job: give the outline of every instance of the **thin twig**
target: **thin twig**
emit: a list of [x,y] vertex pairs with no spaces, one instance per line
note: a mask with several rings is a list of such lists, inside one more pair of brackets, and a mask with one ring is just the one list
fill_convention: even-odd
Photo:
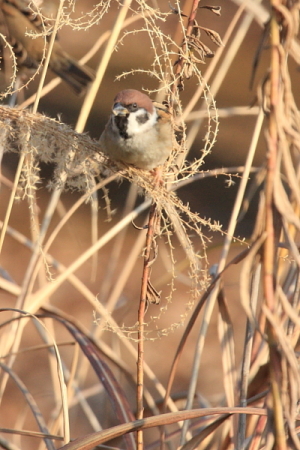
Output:
[[[271,3],[273,7],[270,26],[271,46],[270,98],[270,113],[267,166],[267,170],[265,190],[266,204],[266,225],[265,223],[266,237],[264,247],[263,269],[264,269],[263,279],[264,293],[266,304],[271,313],[275,313],[275,287],[274,283],[275,259],[275,248],[276,242],[274,216],[274,190],[275,176],[279,146],[278,118],[281,84],[281,73],[280,48],[281,44],[280,29],[280,25],[278,22],[277,5],[282,3],[280,0],[272,0]],[[270,370],[275,428],[275,447],[279,450],[286,450],[286,439],[284,427],[281,392],[281,359],[277,346],[277,340],[275,331],[271,324],[267,322],[267,330],[269,342],[270,356]]]
[[[200,0],[193,0],[191,11],[188,18],[188,22],[184,40],[185,41],[187,37],[191,35],[195,21]],[[182,72],[185,61],[185,60],[184,56],[180,56],[179,58],[176,66],[175,77],[176,78],[172,88],[173,96],[171,100],[173,101],[176,98],[175,93],[179,85],[180,81],[180,75]],[[186,52],[187,50],[185,47],[184,51]]]
[[[157,208],[155,203],[152,203],[150,210],[146,240],[146,245],[144,253],[144,264],[142,278],[141,291],[138,315],[138,349],[137,372],[137,419],[142,419],[144,410],[143,401],[144,377],[144,323],[147,304],[147,295],[150,272],[151,258],[151,253],[157,220]],[[137,430],[137,450],[143,450],[143,430]]]
[[133,0],[125,0],[116,20],[114,27],[111,34],[104,53],[101,58],[96,74],[96,77],[89,91],[84,100],[78,120],[76,125],[76,129],[78,132],[82,132],[85,126],[86,121],[90,113],[91,108],[93,104],[103,78],[110,60],[115,46],[121,31],[127,14],[131,4]]

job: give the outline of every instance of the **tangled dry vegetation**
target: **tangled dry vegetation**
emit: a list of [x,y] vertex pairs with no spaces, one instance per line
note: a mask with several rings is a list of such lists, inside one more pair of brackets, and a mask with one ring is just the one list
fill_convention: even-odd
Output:
[[[56,33],[62,26],[83,30],[102,23],[110,12],[115,15],[114,27],[101,35],[89,55],[103,48],[95,79],[84,100],[75,131],[67,125],[38,113],[39,98],[58,81],[43,89],[41,84],[34,99],[27,99],[16,107],[0,106],[0,150],[19,153],[19,164],[12,184],[2,176],[2,183],[11,189],[1,224],[0,252],[12,244],[29,249],[30,257],[24,258],[22,280],[18,285],[13,272],[8,274],[2,258],[0,288],[10,299],[1,306],[1,414],[4,423],[0,443],[3,448],[91,449],[118,438],[113,444],[121,448],[179,446],[184,449],[300,449],[298,408],[300,384],[297,348],[299,336],[299,222],[300,199],[299,181],[300,119],[289,71],[290,60],[300,63],[300,45],[298,39],[300,1],[271,0],[266,8],[256,1],[231,1],[237,7],[221,40],[218,30],[221,8],[190,0],[159,9],[158,2],[132,1],[99,3],[84,14],[73,19],[75,1],[60,1],[56,19],[48,20],[42,35]],[[153,174],[112,162],[102,154],[99,143],[83,132],[96,95],[109,69],[112,53],[146,34],[153,57],[152,66],[115,74],[120,79],[144,73],[156,82],[156,89],[147,91],[154,98],[167,101],[172,111],[176,140],[173,152],[163,170],[164,185],[153,185]],[[200,173],[201,166],[215,144],[219,128],[218,110],[214,99],[253,20],[262,27],[263,44],[256,53],[254,69],[258,66],[261,54],[269,52],[269,67],[257,90],[256,121],[245,165],[239,169],[223,168],[219,173],[241,178],[228,230],[194,211],[176,194],[180,188],[218,172]],[[208,329],[214,310],[218,310],[218,336],[221,353],[223,396],[213,408],[197,388]],[[66,266],[50,251],[78,209],[87,202],[91,207],[91,227],[93,243]],[[241,362],[237,361],[236,341],[222,279],[234,264],[239,270],[239,299],[243,308],[246,325]],[[98,192],[102,192],[108,219],[112,218],[114,203],[107,189],[108,184],[123,177],[132,183],[123,216],[98,237]],[[163,369],[169,373],[167,383],[161,383],[156,373],[155,358],[149,366],[147,355],[147,342],[156,344],[168,339],[175,330],[182,335],[177,348],[172,348],[173,363]],[[116,320],[121,295],[130,279],[139,280],[142,271],[140,300],[135,321]],[[247,243],[234,237],[236,225],[253,193],[259,189],[260,195],[254,230]],[[180,362],[186,357],[188,339],[194,331],[196,322],[200,330],[190,343],[194,354],[186,391],[178,400],[173,386]],[[39,208],[37,192],[40,187],[40,162],[55,164],[50,197],[44,212]],[[17,205],[16,199],[29,206],[31,240],[10,225],[10,217]],[[88,330],[83,319],[70,313],[70,296],[66,284],[96,316]],[[119,264],[129,225],[144,212],[149,210],[149,215],[128,253]],[[79,271],[92,259],[94,275],[97,280],[97,259],[104,261],[109,260],[103,270],[101,292],[82,278]],[[212,268],[207,253],[211,232],[218,232],[224,241],[218,264]],[[12,94],[17,78],[16,61],[12,47],[2,34],[6,56],[11,62],[12,82],[2,96],[3,102]],[[56,224],[54,218],[57,211],[62,211],[61,196],[67,190],[81,193],[80,197]],[[192,162],[185,159],[204,121],[205,136],[201,150]],[[261,169],[252,165],[260,134],[265,134],[265,158]],[[160,293],[152,275],[160,263],[166,276]],[[46,401],[35,398],[33,386],[36,382],[52,393]],[[178,289],[181,293],[181,308],[175,317],[169,313]],[[183,103],[182,98],[187,81],[194,84],[192,95]],[[177,18],[177,29],[170,35],[166,24],[174,14]],[[203,10],[210,11],[214,28],[202,23]],[[235,241],[241,244],[239,253],[230,262],[229,253]],[[110,255],[104,254],[104,246],[116,239]],[[18,399],[19,408],[11,411],[10,398]],[[135,208],[138,190],[144,197]],[[252,171],[252,185],[245,191]],[[43,367],[44,375],[39,372],[36,361]],[[134,309],[137,303],[130,299],[130,308]],[[65,240],[64,250],[73,244]],[[118,270],[117,282],[111,275]],[[32,110],[25,109],[32,101]],[[104,403],[110,400],[111,410]]]

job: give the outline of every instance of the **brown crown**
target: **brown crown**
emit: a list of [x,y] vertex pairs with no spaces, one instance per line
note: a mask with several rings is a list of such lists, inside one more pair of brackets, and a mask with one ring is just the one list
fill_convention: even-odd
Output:
[[152,113],[154,109],[153,103],[152,102],[150,98],[145,94],[137,90],[131,89],[125,89],[127,90],[123,90],[117,94],[114,100],[114,103],[120,103],[125,107],[131,104],[135,103],[139,106],[137,107],[143,108],[150,113]]

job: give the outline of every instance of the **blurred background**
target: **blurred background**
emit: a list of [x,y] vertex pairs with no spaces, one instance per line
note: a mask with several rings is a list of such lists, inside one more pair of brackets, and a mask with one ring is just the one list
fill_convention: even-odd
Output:
[[[253,67],[255,56],[261,42],[262,30],[261,24],[254,20],[247,31],[246,36],[236,54],[215,97],[218,109],[238,107],[249,107],[249,115],[236,115],[226,118],[220,117],[220,129],[217,141],[212,152],[205,160],[204,170],[218,167],[238,166],[244,163],[256,117],[251,111],[251,106],[255,105],[258,84],[264,75],[268,62],[267,51],[262,51],[252,87],[250,86],[253,75]],[[153,56],[146,33],[131,34],[123,40],[111,57],[109,68],[103,80],[85,129],[95,140],[99,137],[107,120],[115,93],[125,88],[131,88],[151,90],[157,88],[156,80],[144,74],[131,75],[116,82],[116,77],[125,72],[136,69],[147,69],[151,67]],[[69,54],[78,59],[90,50],[100,35],[111,29],[118,13],[118,4],[110,6],[100,23],[84,31],[75,30],[66,25],[59,32],[60,43]],[[40,112],[55,118],[59,116],[63,122],[75,126],[83,100],[75,95],[62,81],[57,88],[41,99],[39,108]],[[235,195],[236,185],[227,190],[225,195],[219,195],[224,187],[224,177],[219,180],[209,180],[201,181],[198,186],[200,190],[205,186],[205,196],[196,196],[195,203],[201,199],[201,205],[195,205],[195,208],[204,208],[205,214],[223,221],[230,216],[229,206]],[[219,17],[204,8],[198,16],[199,24],[215,30],[223,37],[233,16],[237,10],[238,0],[226,2],[220,0],[221,16]],[[168,35],[173,36],[178,27],[178,18],[174,13],[161,24],[162,30]],[[186,81],[181,97],[183,105],[188,102],[196,88],[196,78]],[[94,2],[88,1],[76,2],[75,12],[71,17],[75,19],[91,10]],[[205,123],[203,129],[197,136],[189,158],[194,158],[202,147],[203,137],[205,133]],[[95,69],[105,48],[103,45],[97,54],[86,64]],[[264,157],[264,143],[263,138],[255,159],[255,165],[260,165]],[[39,79],[38,75],[25,92],[26,98],[35,93]],[[160,10],[164,12],[171,11],[168,2],[164,0],[158,3]],[[181,2],[182,12],[187,14],[190,9],[191,1]],[[297,82],[299,72],[296,63],[291,70],[292,79]],[[214,52],[218,48],[202,33],[203,40]],[[204,74],[211,61],[207,57],[206,62],[201,68]],[[6,155],[4,166],[9,166],[11,155]],[[126,28],[128,32],[138,28],[138,23]],[[179,45],[183,36],[177,32]],[[55,76],[49,71],[47,80]],[[206,1],[206,5],[214,5],[213,1]],[[44,0],[54,3],[58,0]],[[267,7],[269,2],[261,2]],[[222,58],[217,69],[223,63]],[[150,2],[154,7],[156,2]],[[249,231],[243,224],[243,229]],[[226,58],[226,51],[222,57]],[[212,207],[218,204],[218,208]]]
[[[263,48],[252,85],[254,58],[261,42],[263,14],[254,17],[233,57],[228,52],[237,32],[234,28],[208,86],[213,86],[221,72],[224,76],[214,98],[220,113],[217,141],[202,168],[206,171],[217,168],[241,166],[245,163],[256,119],[255,111],[258,86],[264,76],[268,62],[268,53]],[[153,61],[153,55],[147,33],[132,33],[123,39],[113,53],[86,125],[85,130],[92,138],[98,139],[108,118],[113,99],[116,93],[125,88],[130,88],[151,90],[157,88],[156,80],[144,74],[137,74],[116,80],[118,76],[133,69],[149,69]],[[239,182],[239,177],[233,177],[233,183],[228,183],[228,177],[223,175],[218,177],[208,177],[179,190],[178,195],[202,216],[220,222],[226,232]],[[82,252],[91,245],[90,204],[84,204],[61,231],[51,248],[51,254],[67,267]],[[198,382],[198,392],[213,404],[221,399],[224,391],[222,375],[219,343],[217,337],[217,310],[210,324],[201,366],[201,376]],[[120,8],[118,2],[112,2],[102,20],[86,30],[77,30],[65,25],[59,32],[59,39],[65,50],[78,60],[87,53],[101,35],[112,29]],[[78,97],[62,82],[39,102],[39,112],[75,127],[83,101],[83,97]],[[166,383],[171,362],[183,330],[182,326],[175,328],[159,341],[146,342],[146,359],[162,383]],[[239,270],[235,266],[226,272],[224,280],[228,305],[234,325],[237,362],[240,360],[245,330],[245,315],[239,301]],[[90,329],[94,326],[93,307],[83,302],[79,293],[65,282],[50,303],[65,311]],[[136,263],[131,277],[120,297],[114,317],[118,323],[134,324],[136,319],[141,273],[141,258]],[[1,265],[17,285],[21,284],[31,251],[9,235],[4,243]],[[218,0],[218,4],[221,8],[221,17],[202,8],[197,16],[199,24],[217,31],[223,39],[242,1]],[[117,222],[121,216],[130,186],[128,182],[124,181],[109,185],[109,193],[115,213],[112,222],[106,222],[105,204],[100,193],[99,230],[100,236]],[[43,388],[48,371],[48,366],[36,367],[34,373],[30,370],[36,361],[36,352],[25,356],[28,372],[23,371],[23,379],[44,405],[52,402],[51,391]],[[89,261],[75,273],[97,296],[105,280],[107,265],[114,243],[110,243],[99,253],[96,277],[91,279],[92,263]],[[173,302],[156,326],[161,329],[180,321],[180,315],[185,314],[188,287],[183,284],[175,292]],[[173,391],[179,394],[186,391],[190,373],[197,330],[197,325],[191,336],[175,380]],[[9,225],[30,239],[30,221],[27,203],[25,199],[14,204]],[[42,218],[50,195],[47,184],[51,177],[53,169],[50,165],[41,165],[41,180],[37,192],[38,205]],[[258,197],[256,192],[242,221],[238,225],[237,236],[248,239],[252,232]],[[218,260],[223,239],[220,235],[206,229],[202,230],[210,239],[207,250],[209,266],[213,266]],[[115,280],[140,232],[130,225],[114,273]],[[62,195],[60,207],[50,227],[50,233],[60,219],[82,194],[75,192],[66,192]],[[167,15],[160,25],[166,35],[177,36],[177,44],[181,43],[182,36],[178,27],[178,15]],[[8,180],[13,180],[19,155],[10,153],[3,156],[2,173]],[[205,119],[190,150],[189,159],[197,158],[201,151],[207,125]],[[113,333],[107,333],[105,339],[135,371],[135,365],[124,349],[120,349],[118,339]],[[153,278],[157,289],[164,289],[166,269],[161,260],[154,268]],[[196,77],[187,81],[180,95],[183,105],[187,104],[197,87]],[[72,19],[87,14],[95,3],[89,0],[77,0]],[[0,214],[3,221],[10,193],[10,185],[2,183],[0,194]],[[264,163],[266,149],[264,137],[261,136],[254,163],[257,167]],[[4,401],[5,406],[22,404],[17,392],[11,386]],[[105,49],[105,43],[86,64],[95,71]],[[77,420],[73,432],[74,437],[90,430],[85,420]],[[15,304],[11,294],[1,291],[1,307],[10,307]],[[148,2],[150,7],[158,7],[164,12],[170,12],[169,2],[165,0]],[[103,403],[99,404],[97,395],[91,396],[90,405],[95,412],[103,411]],[[25,99],[36,92],[39,76],[25,89]],[[292,61],[290,70],[293,82],[299,84],[299,67]],[[189,14],[192,0],[181,1],[182,13]],[[134,405],[134,389],[129,384],[125,389],[132,405]],[[72,350],[67,346],[61,350],[66,360],[71,360]],[[31,325],[23,346],[33,339],[34,331]],[[0,412],[2,424],[9,426],[9,415]],[[204,76],[213,59],[207,59],[205,64],[200,67]],[[231,258],[242,250],[238,243],[231,249]],[[217,51],[217,47],[204,35],[203,39],[212,50]],[[232,108],[244,107],[243,114],[231,114]],[[142,23],[136,22],[126,30],[131,32],[140,27]],[[60,328],[60,339],[67,341],[71,338]],[[263,7],[267,15],[268,2],[251,2]],[[87,383],[91,388],[96,381],[91,373]],[[72,410],[74,417],[81,412],[77,407]],[[215,6],[215,0],[207,0],[205,4]],[[225,70],[226,60],[231,58],[229,68]],[[147,317],[154,314],[152,305]],[[47,81],[55,76],[49,72]],[[300,89],[295,100],[300,101]],[[200,108],[203,98],[194,109]],[[17,363],[24,368],[24,360]],[[242,12],[239,25],[245,17]],[[142,224],[142,218],[138,218],[138,225]],[[3,73],[2,86],[6,85]],[[187,120],[187,131],[191,124]]]
[[[220,111],[220,129],[217,141],[211,153],[205,160],[204,170],[220,167],[237,166],[244,164],[255,121],[255,112],[250,109],[256,104],[257,86],[261,81],[268,63],[267,51],[262,50],[253,83],[253,65],[262,37],[262,24],[254,19],[233,59],[215,96],[217,107]],[[130,70],[151,68],[153,53],[149,47],[150,43],[146,33],[128,34],[112,55],[108,69],[103,80],[85,129],[95,140],[99,137],[107,120],[115,93],[125,88],[131,88],[151,90],[157,88],[156,80],[144,74],[140,73],[116,80],[119,75]],[[235,196],[238,180],[229,189],[223,190],[227,184],[223,176],[218,179],[207,179],[196,184],[190,192],[183,188],[181,195],[187,195],[195,210],[201,210],[205,215],[222,222],[225,228],[231,213],[230,206]],[[100,23],[82,31],[65,26],[59,32],[60,43],[69,54],[78,59],[88,52],[102,34],[111,29],[119,10],[118,4],[110,6]],[[39,111],[51,117],[60,117],[63,122],[75,126],[83,100],[75,95],[65,83],[61,82],[58,87],[40,100]],[[203,8],[198,16],[199,24],[215,30],[223,37],[238,7],[239,0],[226,2],[220,0],[221,12],[220,17]],[[168,35],[174,36],[178,28],[178,17],[174,14],[167,17],[161,28]],[[181,97],[183,105],[187,104],[197,86],[196,77],[186,81]],[[191,161],[202,148],[206,130],[204,121],[203,127],[197,135],[190,154]],[[76,2],[75,14],[70,15],[73,19],[87,13],[93,7],[93,1]],[[237,231],[243,235],[249,235],[251,228],[251,212],[255,206],[250,205],[250,212]],[[249,113],[235,114],[225,118],[221,115],[222,110],[241,106],[249,109]],[[264,141],[262,137],[255,159],[255,165],[260,165],[264,157]],[[87,65],[95,69],[105,48],[104,44]],[[24,93],[27,98],[36,92],[39,76],[30,84]],[[11,168],[15,158],[11,155],[5,155],[4,167]],[[214,77],[218,75],[218,70],[223,70],[224,59],[229,58],[225,51],[216,69]],[[297,65],[292,62],[291,77],[297,82],[299,71]],[[171,11],[168,2],[164,0],[158,3],[160,10],[164,12]],[[182,13],[189,13],[191,1],[181,2]],[[218,48],[202,33],[203,40],[214,52]],[[207,57],[206,62],[201,68],[204,74],[211,61]],[[138,22],[125,29],[131,32],[138,28]],[[177,43],[181,43],[182,35],[178,32]],[[49,71],[47,81],[55,76]],[[208,0],[205,4],[213,6],[214,2]],[[44,167],[43,178],[49,175]],[[119,194],[121,202],[124,189]],[[58,0],[46,0],[54,4]],[[261,2],[267,8],[269,2]],[[150,2],[150,6],[155,6],[155,2]],[[203,190],[205,195],[198,194]],[[195,108],[200,106],[202,99]],[[229,47],[233,38],[228,43]]]

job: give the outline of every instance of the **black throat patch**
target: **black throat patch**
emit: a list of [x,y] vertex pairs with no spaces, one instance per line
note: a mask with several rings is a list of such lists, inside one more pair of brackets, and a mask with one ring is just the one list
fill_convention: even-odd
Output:
[[[115,115],[114,118],[115,124],[119,131],[121,137],[126,140],[130,138],[131,137],[128,133],[128,115]],[[141,114],[136,116],[136,121],[139,125],[143,125],[144,124],[149,120],[149,116],[147,112],[145,110],[145,112]],[[130,112],[135,111],[136,111],[136,107],[135,109],[131,108],[130,104],[127,108]]]
[[127,134],[128,122],[128,116],[124,116],[118,115],[114,117],[115,123],[117,127],[119,130],[120,136],[124,139],[128,139],[129,137],[128,132]]

